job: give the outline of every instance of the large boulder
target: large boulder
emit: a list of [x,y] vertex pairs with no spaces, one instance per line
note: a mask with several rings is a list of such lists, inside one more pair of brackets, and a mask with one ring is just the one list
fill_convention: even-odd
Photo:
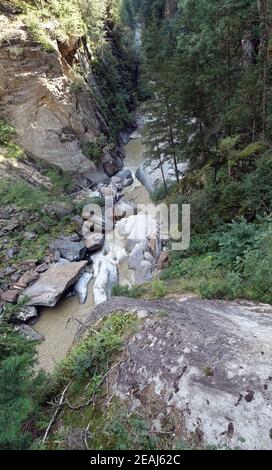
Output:
[[154,267],[150,261],[144,260],[143,260],[137,268],[135,272],[135,280],[136,284],[144,284],[144,283],[152,281],[152,275],[154,268]]
[[21,325],[15,328],[15,330],[19,332],[21,335],[22,336],[29,341],[34,342],[40,342],[45,341],[45,340],[44,336],[43,336],[34,330],[34,329],[27,325]]
[[[137,179],[145,186],[149,193],[153,193],[155,191],[159,188],[163,186],[163,181],[161,171],[158,160],[147,160],[141,164],[136,173]],[[176,179],[175,171],[173,168],[173,163],[170,159],[164,160],[163,169],[164,173],[167,184],[171,185]],[[183,162],[178,164],[179,177],[182,178],[186,172],[188,168],[188,164]]]
[[188,447],[203,448],[214,446],[219,449],[229,449],[272,450],[272,411],[271,400],[272,380],[271,376],[272,348],[272,306],[247,302],[231,302],[215,300],[203,300],[186,295],[179,298],[154,301],[135,299],[113,298],[105,304],[98,306],[85,321],[86,328],[114,312],[137,312],[141,319],[141,328],[125,342],[121,358],[117,358],[115,366],[108,375],[108,396],[122,408],[122,402],[128,415],[137,413],[147,420],[153,433],[169,440],[169,448],[176,448],[178,442],[188,443]]
[[120,220],[125,217],[129,217],[129,216],[133,215],[136,210],[136,206],[133,204],[129,202],[124,199],[121,199],[114,207],[114,218],[116,221]]
[[74,290],[78,296],[80,305],[85,304],[88,296],[88,289],[90,282],[93,278],[93,274],[91,273],[86,272],[81,276],[77,282],[74,287]]
[[129,256],[128,263],[128,265],[129,269],[133,269],[134,270],[138,269],[142,261],[144,261],[144,254],[145,250],[149,247],[147,242],[141,242],[136,245],[133,249]]
[[133,184],[134,180],[130,169],[128,168],[124,168],[123,170],[119,171],[115,176],[121,180],[121,183],[124,188],[129,186]]
[[75,284],[87,266],[87,261],[69,263],[67,260],[66,262],[51,265],[47,271],[40,276],[39,280],[23,291],[25,292],[22,294],[30,299],[27,305],[36,306],[47,306],[51,307],[55,306],[58,301],[66,290],[71,286]]
[[94,232],[95,233],[89,233],[84,240],[84,242],[85,246],[89,253],[90,252],[94,252],[98,250],[103,247],[104,242],[105,238],[103,234]]
[[23,306],[12,316],[12,320],[17,323],[17,322],[21,322],[24,323],[29,321],[30,320],[32,321],[37,319],[38,317],[38,315],[37,308],[33,306]]
[[98,274],[96,278],[93,290],[95,303],[97,305],[101,303],[106,302],[109,298],[111,294],[113,287],[118,284],[118,274],[117,267],[111,262],[107,259],[101,261],[98,271]]
[[68,48],[73,55],[81,48],[82,42],[74,35],[69,44],[66,40],[66,47],[62,47],[56,31],[57,22],[46,22],[46,34],[52,38],[52,54],[44,51],[38,42],[33,40],[27,29],[22,16],[16,18],[16,22],[7,15],[1,15],[1,26],[6,39],[1,43],[0,55],[1,93],[1,100],[5,115],[18,131],[16,137],[17,141],[29,154],[58,166],[65,171],[76,173],[85,173],[94,168],[94,164],[84,155],[80,143],[86,141],[95,142],[99,134],[100,125],[97,116],[97,112],[90,88],[86,82],[82,81],[82,92],[79,96],[71,90],[71,74],[69,65],[66,61],[69,57]]
[[83,242],[77,242],[71,241],[70,237],[64,237],[57,240],[51,244],[50,248],[52,251],[56,251],[59,252],[61,257],[71,262],[75,261],[79,261],[84,259],[86,255],[87,250],[86,247]]

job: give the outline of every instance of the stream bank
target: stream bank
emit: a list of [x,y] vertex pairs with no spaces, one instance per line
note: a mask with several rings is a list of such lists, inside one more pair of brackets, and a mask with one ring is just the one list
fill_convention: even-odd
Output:
[[[45,338],[43,342],[37,345],[39,366],[48,372],[52,372],[54,366],[62,360],[67,354],[73,343],[78,328],[85,316],[89,314],[95,307],[94,289],[99,271],[99,266],[107,260],[118,268],[118,281],[120,285],[128,285],[132,286],[135,282],[135,272],[128,265],[129,254],[126,250],[126,239],[122,240],[106,240],[103,248],[93,256],[94,277],[89,284],[87,300],[85,304],[80,304],[77,295],[69,298],[62,298],[55,307],[45,307],[40,310],[40,315],[38,320],[34,327],[37,332]],[[123,189],[124,199],[134,204],[148,204],[152,203],[150,196],[147,190],[135,177],[136,171],[143,162],[144,158],[144,146],[142,142],[142,138],[139,133],[135,138],[130,139],[128,143],[125,147],[126,158],[124,163],[127,168],[129,168],[134,178],[133,184]],[[130,230],[135,224],[135,215],[118,221],[116,225],[120,232],[126,232],[126,227],[128,224]]]

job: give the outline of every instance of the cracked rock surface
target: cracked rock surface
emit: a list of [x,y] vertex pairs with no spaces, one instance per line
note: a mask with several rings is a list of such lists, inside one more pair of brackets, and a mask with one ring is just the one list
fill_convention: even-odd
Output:
[[168,299],[152,301],[122,298],[112,298],[109,302],[99,305],[85,320],[86,326],[79,329],[78,337],[82,336],[86,330],[100,319],[116,311],[137,313],[141,321],[141,329],[126,341],[121,363],[111,372],[109,381],[110,393],[126,402],[131,411],[143,412],[151,421],[158,432],[162,431],[165,420],[171,421],[174,434],[196,446],[211,446],[247,449],[272,449],[272,409],[271,405],[272,389],[272,306],[241,301],[231,302],[215,300],[203,300],[188,296],[175,301]]

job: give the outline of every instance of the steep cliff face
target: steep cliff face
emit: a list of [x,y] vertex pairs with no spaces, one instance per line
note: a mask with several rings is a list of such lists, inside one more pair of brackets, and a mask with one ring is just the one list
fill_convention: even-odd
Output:
[[[84,38],[76,37],[70,37],[63,40],[58,36],[57,30],[58,24],[52,20],[44,24],[44,30],[51,40],[52,49],[47,52],[39,42],[34,40],[32,35],[25,24],[22,15],[2,13],[0,17],[1,26],[0,43],[0,112],[17,130],[17,142],[29,155],[59,166],[62,170],[84,174],[91,177],[96,168],[95,163],[85,156],[81,148],[90,143],[96,144],[102,131],[106,142],[109,137],[107,124],[98,110],[94,89],[95,82],[90,65],[91,54]],[[122,166],[122,159],[120,149],[109,150],[104,144],[99,159],[99,164],[110,177]]]

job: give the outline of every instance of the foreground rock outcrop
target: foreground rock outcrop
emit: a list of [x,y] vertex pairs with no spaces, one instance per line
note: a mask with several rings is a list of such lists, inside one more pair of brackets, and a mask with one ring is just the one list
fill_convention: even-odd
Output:
[[192,446],[199,447],[213,445],[219,447],[250,449],[272,449],[272,375],[271,371],[272,351],[272,306],[248,302],[230,302],[214,300],[203,300],[191,297],[182,297],[178,300],[166,300],[150,301],[121,298],[113,298],[108,302],[97,307],[85,321],[86,326],[81,326],[78,336],[79,340],[88,330],[88,325],[93,325],[100,319],[114,312],[136,312],[142,323],[139,331],[126,342],[122,356],[109,374],[108,383],[108,395],[122,400],[131,411],[147,417],[153,429],[158,432],[164,432],[163,424],[167,418],[176,440],[185,440]]

